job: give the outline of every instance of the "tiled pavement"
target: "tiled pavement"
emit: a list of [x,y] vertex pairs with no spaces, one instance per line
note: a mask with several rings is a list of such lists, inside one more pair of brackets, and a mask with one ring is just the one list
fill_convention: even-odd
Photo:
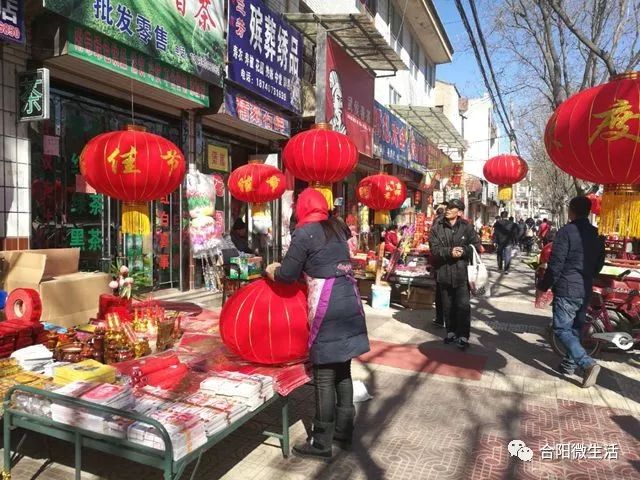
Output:
[[[597,386],[587,390],[579,388],[577,377],[567,381],[552,371],[558,360],[543,337],[550,313],[532,309],[531,274],[521,267],[509,277],[495,277],[492,297],[475,304],[471,354],[485,360],[479,376],[442,374],[413,360],[399,362],[382,359],[354,365],[354,377],[364,381],[374,399],[358,405],[357,438],[352,453],[338,452],[330,465],[296,458],[283,459],[274,441],[262,438],[260,432],[278,425],[278,410],[266,411],[211,451],[204,457],[196,479],[376,479],[640,479],[640,356],[606,351],[600,360],[603,370]],[[398,348],[408,356],[430,351],[430,361],[447,362],[450,357],[432,354],[444,349],[439,332],[430,326],[432,312],[395,310],[386,313],[367,309],[370,338],[388,343],[418,345]],[[137,480],[162,478],[157,471],[86,450],[84,461],[87,479]],[[292,394],[292,439],[303,440],[313,411],[313,388],[307,385]],[[56,442],[52,444],[54,463],[34,478],[57,480],[73,478],[71,446]],[[42,465],[43,441],[33,437],[23,450],[28,455],[15,466],[12,479],[32,479]],[[527,463],[509,455],[506,444],[515,439],[522,440],[533,452],[533,461]],[[543,459],[543,450],[555,448],[558,458]],[[606,449],[618,458],[596,459],[588,457],[603,457]],[[449,356],[464,356],[453,349]]]

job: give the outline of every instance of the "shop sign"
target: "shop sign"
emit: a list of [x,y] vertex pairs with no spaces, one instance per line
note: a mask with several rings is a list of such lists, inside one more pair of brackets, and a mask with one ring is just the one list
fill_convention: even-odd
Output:
[[217,145],[212,143],[208,143],[206,152],[207,156],[207,164],[209,169],[218,171],[227,172],[229,171],[229,150],[225,147]]
[[462,189],[458,188],[454,188],[456,189],[449,189],[447,193],[447,199],[450,200],[457,199],[461,199],[462,197]]
[[228,68],[228,78],[262,97],[296,113],[301,113],[301,86],[303,43],[302,35],[279,15],[267,8],[261,0],[229,0],[228,57],[230,61]]
[[20,73],[18,78],[19,112],[19,121],[25,121],[44,120],[49,119],[50,93],[49,84],[49,70],[46,68],[40,68],[36,70]]
[[23,44],[25,40],[24,4],[24,0],[0,0],[0,39],[12,42]]
[[275,112],[265,105],[255,100],[251,99],[246,95],[227,85],[225,88],[225,113],[235,117],[246,123],[268,130],[283,136],[290,137],[291,131],[290,120],[282,115]]
[[433,201],[435,205],[439,205],[443,203],[444,203],[444,193],[440,190],[434,190],[433,193]]
[[68,54],[101,67],[189,100],[202,106],[209,107],[209,101],[207,84],[203,81],[182,71],[165,65],[144,54],[79,25],[72,25],[68,30]]
[[427,152],[428,148],[428,140],[417,131],[416,129],[409,127],[409,138],[408,159],[411,169],[424,174],[427,170],[429,166],[428,163],[428,156]]
[[45,8],[81,25],[148,55],[153,58],[204,80],[218,85],[222,84],[225,49],[224,36],[224,4],[223,0],[58,0],[43,0]]
[[374,102],[374,120],[373,139],[375,152],[385,160],[405,168],[409,167],[408,155],[407,132],[407,126],[403,121],[380,103]]
[[333,130],[348,135],[356,145],[359,151],[370,158],[373,154],[374,80],[373,76],[363,68],[338,45],[331,37],[327,37],[327,49],[326,56],[327,60],[326,77],[326,121],[332,126]]

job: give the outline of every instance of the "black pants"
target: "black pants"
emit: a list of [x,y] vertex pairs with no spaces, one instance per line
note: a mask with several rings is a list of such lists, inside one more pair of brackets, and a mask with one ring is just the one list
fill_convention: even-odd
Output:
[[508,253],[507,249],[511,247],[509,244],[502,245],[498,244],[497,249],[497,255],[498,269],[508,271],[510,266],[511,260],[511,256],[506,254]]
[[471,311],[470,306],[470,293],[468,285],[464,285],[459,287],[454,287],[440,284],[440,287],[443,312],[446,319],[446,328],[448,333],[451,332],[455,333],[457,337],[464,337],[469,340],[470,332]]
[[350,367],[351,365],[351,360],[341,363],[324,364],[314,365],[313,370],[315,385],[316,420],[323,422],[333,422],[335,418],[336,405],[340,407],[353,407],[353,386]]
[[441,294],[441,288],[439,283],[436,283],[435,302],[435,318],[437,323],[444,325],[445,323],[444,311],[443,310]]

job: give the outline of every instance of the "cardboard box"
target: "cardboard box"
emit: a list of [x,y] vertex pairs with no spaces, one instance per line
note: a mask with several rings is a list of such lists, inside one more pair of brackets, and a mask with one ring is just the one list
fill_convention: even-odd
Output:
[[408,292],[408,294],[402,296],[401,304],[406,308],[417,310],[430,310],[434,308],[435,294],[435,287],[433,288],[412,287]]
[[0,251],[0,261],[3,267],[2,276],[3,289],[10,291],[16,288],[32,288],[39,291],[43,306],[41,321],[65,327],[86,324],[98,311],[100,295],[112,293],[108,285],[111,275],[100,272],[79,272],[79,249],[73,248],[13,251]]

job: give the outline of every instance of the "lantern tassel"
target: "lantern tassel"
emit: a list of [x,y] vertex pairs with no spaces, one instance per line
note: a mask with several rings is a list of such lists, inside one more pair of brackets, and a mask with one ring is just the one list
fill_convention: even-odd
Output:
[[387,225],[391,223],[391,218],[390,211],[388,210],[377,210],[379,211],[375,211],[374,218],[374,224],[379,225]]
[[500,201],[508,201],[512,200],[513,196],[513,189],[511,185],[500,185],[498,188],[498,197]]
[[330,211],[333,210],[334,203],[333,196],[332,188],[331,184],[323,184],[319,182],[313,182],[310,186],[321,193],[322,193],[326,200]]
[[640,185],[606,185],[603,193],[598,226],[600,234],[605,235],[613,233],[618,233],[621,237],[640,238],[640,201]]
[[143,235],[147,235],[151,233],[151,229],[149,215],[149,209],[147,204],[143,202],[125,202],[123,206],[121,231],[125,234]]

